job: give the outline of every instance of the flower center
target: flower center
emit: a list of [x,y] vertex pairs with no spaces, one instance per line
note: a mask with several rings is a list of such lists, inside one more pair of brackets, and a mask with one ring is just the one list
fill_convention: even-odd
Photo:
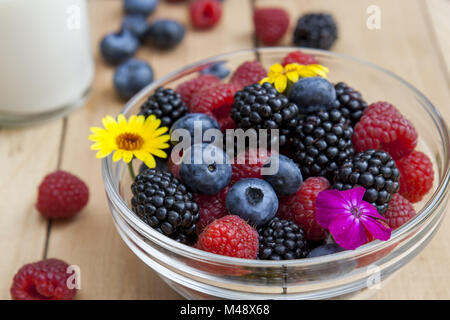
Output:
[[138,150],[141,148],[144,143],[144,139],[140,136],[136,134],[130,133],[124,133],[119,135],[116,139],[116,143],[119,149],[125,150],[129,151]]
[[358,208],[356,207],[352,207],[350,210],[351,214],[358,218],[359,218],[361,213],[360,212]]

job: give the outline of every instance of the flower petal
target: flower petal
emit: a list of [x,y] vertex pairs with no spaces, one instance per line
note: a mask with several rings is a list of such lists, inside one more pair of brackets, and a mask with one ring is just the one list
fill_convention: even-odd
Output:
[[325,190],[319,193],[316,199],[316,220],[322,227],[327,229],[334,218],[338,215],[351,215],[350,211],[351,207],[349,201],[342,196],[342,192],[334,189],[329,190]]
[[283,66],[281,64],[277,63],[274,64],[270,67],[269,72],[278,73],[282,73],[284,70]]
[[329,226],[329,230],[337,244],[344,248],[349,250],[353,250],[364,244],[368,241],[364,226],[361,223],[355,216],[351,215],[337,215],[332,221]]
[[286,88],[287,84],[287,80],[286,76],[282,75],[279,75],[275,80],[275,88],[278,92],[283,93]]
[[391,234],[392,230],[387,224],[382,221],[366,216],[361,216],[360,220],[367,232],[371,234],[375,239],[380,239],[378,240],[386,241],[390,239]]

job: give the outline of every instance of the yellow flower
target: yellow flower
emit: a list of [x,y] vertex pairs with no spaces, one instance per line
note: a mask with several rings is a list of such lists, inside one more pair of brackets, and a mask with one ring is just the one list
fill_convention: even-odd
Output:
[[326,79],[326,74],[330,71],[327,67],[317,64],[306,65],[302,65],[294,63],[285,65],[284,68],[281,64],[277,63],[270,67],[267,77],[263,78],[260,82],[260,84],[267,82],[273,84],[276,90],[281,93],[285,91],[289,82],[293,83],[297,82],[299,78],[320,76]]
[[154,156],[166,159],[167,155],[163,150],[170,146],[166,143],[171,137],[167,134],[163,134],[168,131],[168,127],[160,127],[161,121],[152,115],[147,118],[142,115],[137,116],[133,115],[127,120],[124,115],[119,114],[117,121],[111,116],[106,116],[102,121],[104,128],[95,127],[91,127],[92,134],[89,136],[89,140],[95,142],[91,147],[92,150],[98,150],[96,157],[103,158],[114,152],[113,161],[118,161],[122,159],[127,163],[130,163],[134,156],[144,162],[150,169],[156,166]]

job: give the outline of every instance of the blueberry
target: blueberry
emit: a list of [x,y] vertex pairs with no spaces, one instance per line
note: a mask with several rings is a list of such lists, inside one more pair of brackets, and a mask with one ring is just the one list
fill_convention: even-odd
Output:
[[215,63],[208,67],[204,69],[199,73],[204,74],[210,74],[215,76],[220,79],[224,79],[225,78],[230,74],[230,70],[225,66],[225,62],[222,61],[222,62]]
[[129,31],[124,29],[117,33],[111,33],[105,36],[102,40],[100,44],[100,50],[102,55],[106,62],[113,64],[117,64],[123,62],[132,57],[133,57],[139,46],[139,40]]
[[322,256],[336,253],[340,252],[345,251],[345,249],[334,243],[329,243],[331,244],[326,244],[318,247],[310,251],[309,255],[306,257],[310,258]]
[[147,20],[144,16],[135,14],[131,14],[125,16],[122,23],[122,29],[126,29],[135,35],[138,39],[142,40],[149,26],[147,22]]
[[185,185],[187,185],[193,192],[203,194],[216,194],[228,185],[230,181],[232,172],[231,164],[227,161],[227,157],[224,151],[220,148],[211,144],[194,144],[184,155],[179,170],[179,174]]
[[183,25],[173,20],[166,19],[162,19],[157,21],[150,25],[146,33],[145,38],[147,42],[153,45],[162,49],[166,49],[173,48],[181,42],[184,37],[185,33],[185,29]]
[[240,180],[233,185],[227,195],[226,200],[226,204],[227,210],[231,213],[239,216],[258,228],[266,223],[275,216],[278,208],[278,199],[275,192],[269,183],[261,179],[250,178]]
[[115,72],[114,77],[114,85],[117,92],[121,98],[126,99],[130,98],[144,87],[151,83],[153,81],[154,75],[151,67],[147,62],[136,59],[131,59],[118,66]]
[[[204,114],[198,113],[190,113],[177,120],[172,126],[170,130],[171,140],[171,144],[175,145],[179,142],[181,142],[183,138],[178,138],[172,133],[178,129],[183,129],[187,130],[190,134],[191,139],[190,144],[193,144],[197,141],[194,141],[194,126],[196,121],[200,122],[202,130],[202,134],[204,134],[206,130],[211,129],[215,129],[220,130],[220,126],[216,120]],[[207,141],[202,139],[197,142],[204,142],[208,143],[214,141]]]
[[307,78],[303,78],[293,84],[288,94],[288,97],[290,101],[297,104],[301,113],[306,113],[315,112],[319,110],[326,110],[332,108],[336,99],[336,93],[333,85],[326,79],[319,77],[311,77]]
[[270,167],[273,166],[275,170],[278,161],[278,169],[275,173],[271,174],[265,174],[263,171],[263,179],[270,183],[276,193],[282,196],[290,195],[296,193],[299,189],[303,181],[302,175],[300,170],[293,160],[283,155],[274,155],[267,159],[263,166],[267,170],[274,170]]
[[147,17],[152,13],[154,12],[157,6],[159,1],[157,0],[124,0],[124,10],[126,14],[139,14],[144,16]]

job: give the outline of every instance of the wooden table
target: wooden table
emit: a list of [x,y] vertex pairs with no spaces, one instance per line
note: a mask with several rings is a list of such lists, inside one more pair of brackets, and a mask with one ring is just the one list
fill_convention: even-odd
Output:
[[[107,205],[101,176],[100,163],[89,149],[90,144],[87,138],[90,126],[99,125],[102,117],[107,114],[117,115],[124,104],[115,95],[112,85],[113,68],[106,66],[99,57],[98,44],[104,34],[119,27],[122,14],[120,0],[89,0],[89,10],[97,70],[92,94],[86,106],[63,119],[24,129],[0,130],[0,198],[0,298],[9,299],[9,289],[13,275],[23,264],[47,257],[56,257],[80,266],[82,282],[77,298],[82,299],[177,299],[182,298],[173,291],[127,248],[115,230]],[[450,53],[450,0],[347,0],[343,1],[321,0],[310,1],[306,0],[225,0],[223,19],[213,31],[193,31],[189,26],[186,38],[178,48],[169,52],[162,52],[146,47],[140,49],[137,57],[149,60],[159,77],[184,65],[212,55],[237,49],[254,47],[255,43],[251,19],[253,6],[281,5],[290,11],[293,25],[299,15],[314,10],[328,11],[334,14],[340,26],[340,38],[333,50],[349,54],[378,64],[409,80],[435,104],[450,124],[449,90]],[[374,296],[379,299],[450,299],[450,218],[446,218],[438,234],[425,250]],[[91,197],[87,208],[72,221],[49,222],[41,218],[34,207],[37,187],[43,176],[59,167],[78,175],[88,183]],[[174,18],[189,25],[186,4],[168,4],[162,0],[154,17]],[[366,10],[369,5],[378,5],[381,10],[381,30],[369,30],[366,26],[367,15]],[[292,39],[290,32],[282,43],[288,45]]]

